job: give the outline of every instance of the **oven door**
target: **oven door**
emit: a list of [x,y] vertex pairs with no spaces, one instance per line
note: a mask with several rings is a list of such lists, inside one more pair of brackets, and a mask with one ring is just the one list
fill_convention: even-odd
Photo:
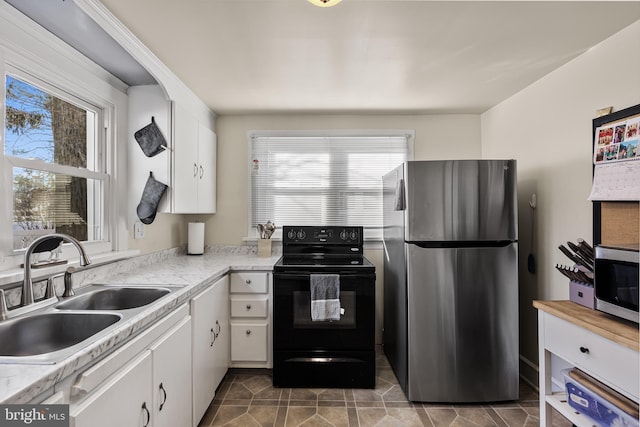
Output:
[[358,273],[340,274],[340,296],[341,316],[339,321],[311,321],[310,272],[274,272],[274,299],[273,308],[274,334],[274,350],[370,350],[375,340],[375,273]]

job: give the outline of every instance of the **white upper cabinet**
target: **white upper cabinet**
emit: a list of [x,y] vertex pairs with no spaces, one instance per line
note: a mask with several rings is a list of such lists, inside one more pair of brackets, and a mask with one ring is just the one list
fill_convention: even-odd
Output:
[[203,169],[199,175],[198,188],[198,212],[205,213],[216,213],[216,183],[217,141],[217,137],[214,131],[199,123],[198,146],[201,165]]
[[215,213],[216,207],[215,199],[216,189],[216,134],[178,104],[174,103],[174,148],[173,156],[174,160],[173,177],[173,197],[172,212],[179,213]]
[[[149,173],[153,173],[155,179],[167,185],[168,188],[159,205],[157,212],[172,213],[216,213],[216,135],[207,122],[177,102],[168,101],[160,85],[131,86],[128,91],[129,101],[129,134],[128,149],[129,203],[132,220],[136,220],[136,208],[141,198]],[[166,150],[149,158],[145,155],[134,137],[135,132],[151,123],[152,118],[168,144]]]

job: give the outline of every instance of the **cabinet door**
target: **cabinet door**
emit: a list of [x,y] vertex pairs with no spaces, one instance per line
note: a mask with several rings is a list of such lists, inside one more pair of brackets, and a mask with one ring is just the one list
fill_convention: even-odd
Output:
[[145,351],[142,355],[132,361],[87,398],[79,403],[70,407],[71,427],[98,427],[131,426],[147,427],[151,426],[152,396],[151,385],[152,373],[151,351]]
[[173,212],[178,213],[196,213],[198,209],[197,182],[200,171],[200,167],[198,149],[198,120],[185,109],[174,103],[174,134],[173,157],[174,161],[173,176]]
[[198,184],[198,213],[216,213],[216,207],[216,134],[211,130],[199,123],[198,130],[198,159],[199,163]]
[[231,326],[232,343],[231,350],[231,360],[235,362],[267,362],[268,356],[268,344],[267,340],[268,332],[268,325],[266,322],[248,323],[238,323],[234,322]]
[[214,290],[214,312],[216,313],[214,323],[215,339],[213,347],[213,382],[215,389],[220,384],[228,369],[229,365],[230,340],[229,311],[229,281],[227,276],[223,283],[218,283]]
[[187,317],[151,347],[153,370],[153,413],[154,427],[164,427],[187,426],[192,424],[192,407],[191,352],[191,318]]
[[228,326],[228,294],[229,278],[225,276],[205,291],[192,299],[191,311],[193,324],[192,338],[193,382],[193,425],[197,425],[214,397],[216,388],[228,368],[228,348],[218,344],[224,343],[229,334],[225,330]]

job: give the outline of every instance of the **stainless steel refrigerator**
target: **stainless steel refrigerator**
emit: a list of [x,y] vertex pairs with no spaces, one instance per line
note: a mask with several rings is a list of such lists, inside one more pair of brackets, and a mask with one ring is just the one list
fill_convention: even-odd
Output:
[[516,160],[451,160],[447,161],[407,161],[383,177],[384,258],[384,320],[383,343],[384,350],[408,399],[412,401],[435,402],[486,402],[518,399],[518,300]]

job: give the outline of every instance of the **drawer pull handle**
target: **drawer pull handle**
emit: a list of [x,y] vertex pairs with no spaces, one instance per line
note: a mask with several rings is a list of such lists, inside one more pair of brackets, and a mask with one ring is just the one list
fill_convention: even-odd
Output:
[[165,404],[167,400],[167,393],[163,385],[163,383],[160,383],[159,388],[160,392],[161,390],[163,394],[163,399],[161,404],[159,406],[159,411],[162,411],[163,407]]
[[589,352],[589,349],[585,347],[582,347],[582,345],[579,349],[581,353],[586,354],[590,353]]
[[247,304],[246,307],[247,310],[251,310],[251,304]]
[[151,417],[151,415],[146,405],[146,402],[143,402],[142,406],[142,410],[146,413],[146,421],[143,425],[143,427],[147,427],[149,425]]
[[251,333],[251,330],[246,330],[246,334],[248,337]]
[[245,282],[247,285],[251,284],[251,280],[250,279],[246,279]]
[[210,347],[213,347],[215,340],[217,336],[213,328],[210,329],[211,337]]
[[221,326],[218,320],[216,320],[216,331],[214,336],[216,339],[219,335],[221,331]]

